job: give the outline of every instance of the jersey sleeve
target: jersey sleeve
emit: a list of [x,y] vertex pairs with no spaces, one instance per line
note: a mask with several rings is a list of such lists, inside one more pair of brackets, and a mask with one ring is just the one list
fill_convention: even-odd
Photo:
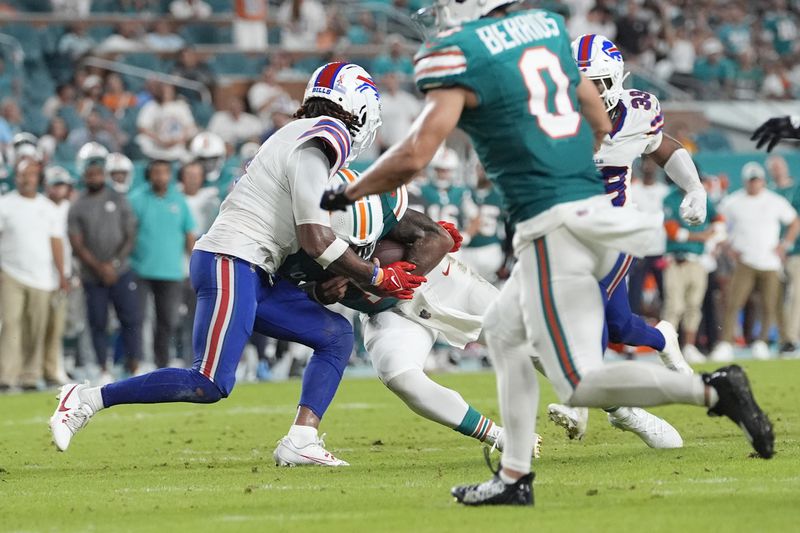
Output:
[[401,187],[389,193],[385,193],[381,194],[381,203],[383,211],[383,229],[378,239],[384,238],[399,222],[403,217],[408,207],[408,193],[404,184]]
[[290,156],[287,166],[286,173],[290,190],[295,225],[312,224],[330,226],[330,214],[319,207],[319,200],[324,192],[328,179],[329,168],[327,158],[319,148],[310,143],[300,147]]
[[663,140],[663,136],[664,116],[659,101],[656,96],[648,93],[651,104],[648,115],[650,120],[648,129],[646,134],[650,139],[644,151],[647,154],[651,153],[657,149],[661,144]]
[[328,117],[321,117],[307,130],[299,136],[297,140],[302,143],[309,139],[318,138],[329,147],[332,153],[337,157],[334,165],[331,169],[331,175],[338,171],[345,163],[350,154],[351,148],[351,137],[345,125],[339,120]]
[[424,44],[414,58],[414,77],[416,85],[421,92],[441,88],[448,88],[460,86],[470,89],[480,97],[478,84],[468,72],[468,61],[462,46],[458,44],[451,38],[445,37],[437,42]]

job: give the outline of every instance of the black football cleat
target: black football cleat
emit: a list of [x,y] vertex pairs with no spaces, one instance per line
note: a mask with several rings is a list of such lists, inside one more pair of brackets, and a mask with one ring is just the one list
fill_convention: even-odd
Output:
[[503,505],[534,506],[532,485],[534,477],[534,473],[529,473],[512,484],[505,484],[497,474],[487,481],[476,485],[463,485],[454,487],[450,490],[457,502],[469,506],[492,505]]
[[708,410],[709,416],[726,416],[739,426],[758,454],[765,459],[771,458],[774,454],[774,435],[772,425],[768,418],[755,401],[746,375],[742,368],[737,365],[731,365],[717,370],[710,374],[702,374],[703,381],[714,388],[717,392],[720,401]]
[[532,472],[522,477],[512,484],[505,484],[499,477],[500,466],[494,468],[491,463],[490,452],[488,448],[484,448],[484,455],[486,462],[493,474],[492,478],[480,484],[455,486],[451,490],[451,494],[457,502],[469,506],[492,505],[503,505],[534,506],[532,483],[535,476]]

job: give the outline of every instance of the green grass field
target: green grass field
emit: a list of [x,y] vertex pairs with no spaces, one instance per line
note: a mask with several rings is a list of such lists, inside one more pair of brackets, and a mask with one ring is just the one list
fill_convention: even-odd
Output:
[[[354,466],[338,469],[308,468],[278,469],[271,460],[272,449],[291,423],[300,383],[240,385],[229,399],[209,407],[184,404],[119,407],[102,412],[76,437],[68,453],[56,453],[45,424],[56,404],[53,393],[0,397],[0,531],[328,531],[717,531],[792,531],[800,520],[800,430],[800,361],[746,362],[760,404],[769,412],[777,430],[776,457],[769,461],[751,458],[749,445],[730,421],[709,418],[696,407],[671,407],[652,410],[670,420],[685,438],[682,450],[651,451],[633,435],[609,428],[602,411],[592,411],[588,434],[583,442],[571,442],[541,414],[554,395],[545,384],[538,429],[544,436],[544,456],[536,463],[535,508],[463,508],[452,502],[448,492],[450,485],[487,478],[479,443],[415,416],[375,379],[346,379],[323,424],[329,448]],[[438,375],[435,379],[460,391],[469,402],[491,416],[498,415],[493,374]]]

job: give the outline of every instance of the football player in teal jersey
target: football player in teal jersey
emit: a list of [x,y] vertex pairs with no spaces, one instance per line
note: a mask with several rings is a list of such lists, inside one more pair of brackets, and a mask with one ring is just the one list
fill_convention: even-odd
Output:
[[479,162],[476,166],[477,181],[476,186],[470,190],[470,195],[462,216],[462,225],[464,237],[464,243],[462,247],[462,260],[481,276],[491,282],[495,281],[505,259],[502,247],[502,241],[505,236],[503,214],[503,202],[502,197],[497,189],[488,178],[482,166]]
[[443,220],[461,228],[461,218],[465,203],[468,198],[469,192],[468,188],[455,184],[455,177],[460,165],[458,157],[455,151],[443,146],[431,162],[429,180],[420,189],[420,194],[427,215],[434,220]]
[[663,249],[663,218],[609,203],[592,160],[595,149],[612,127],[594,83],[581,75],[571,56],[569,37],[562,17],[544,10],[511,10],[513,2],[498,0],[438,0],[433,7],[441,32],[421,49],[415,60],[415,81],[426,97],[423,110],[406,137],[388,151],[355,183],[323,194],[322,207],[337,210],[366,195],[394,189],[429,163],[436,149],[457,125],[469,135],[487,174],[503,194],[515,232],[514,249],[518,259],[510,278],[484,317],[486,337],[497,374],[500,408],[507,437],[500,469],[485,483],[455,487],[451,492],[459,502],[469,505],[533,505],[531,461],[539,391],[531,356],[537,354],[561,401],[572,406],[650,406],[676,402],[706,407],[713,416],[727,416],[741,427],[757,452],[766,459],[774,454],[774,435],[769,420],[754,401],[745,372],[735,364],[704,375],[682,375],[655,364],[630,362],[602,363],[603,303],[597,283],[611,271],[620,251],[641,257]]

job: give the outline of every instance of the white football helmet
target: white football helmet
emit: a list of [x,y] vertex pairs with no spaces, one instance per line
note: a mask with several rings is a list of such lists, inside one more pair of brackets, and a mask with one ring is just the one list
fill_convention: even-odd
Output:
[[61,184],[72,185],[75,183],[68,171],[61,166],[53,165],[54,166],[49,166],[44,169],[45,184],[48,186],[52,186]]
[[115,152],[108,155],[105,161],[105,169],[106,175],[113,189],[119,193],[124,194],[128,192],[132,184],[134,167],[132,161],[123,154]]
[[96,142],[88,142],[81,147],[76,158],[76,171],[82,176],[88,166],[96,164],[105,169],[105,161],[109,154],[108,150],[102,145]]
[[12,141],[8,147],[8,158],[9,162],[12,166],[24,158],[30,158],[40,162],[43,158],[41,152],[38,147],[38,138],[33,134],[26,132],[22,132],[14,135]]
[[448,189],[452,184],[456,172],[459,168],[460,164],[459,158],[455,150],[442,145],[437,151],[431,161],[430,166],[433,172],[431,177],[434,185],[440,189]]
[[370,74],[364,68],[352,63],[337,62],[327,64],[317,69],[313,74],[307,85],[304,95],[303,104],[311,98],[323,98],[341,106],[345,111],[357,117],[360,123],[360,127],[353,137],[351,151],[346,161],[352,161],[362,152],[371,146],[381,124],[381,105],[379,92]]
[[617,105],[624,89],[623,82],[627,75],[624,71],[624,63],[622,54],[613,42],[601,35],[595,34],[585,34],[573,41],[571,46],[573,55],[579,69],[585,76],[592,80],[600,80],[604,88],[601,94],[608,112]]
[[[364,259],[369,259],[374,251],[378,239],[383,231],[383,218],[382,203],[379,195],[373,194],[360,199],[343,211],[331,211],[331,228],[336,236],[354,246],[358,254]],[[330,179],[328,185],[331,189],[337,187],[343,183],[348,184],[356,181],[361,178],[358,172],[349,169],[343,168]]]
[[519,2],[521,0],[436,0],[431,7],[421,9],[418,13],[418,16],[425,16],[427,12],[433,9],[436,21],[436,25],[439,30],[443,30],[455,27],[480,18],[486,15],[498,7]]
[[190,144],[190,152],[192,155],[192,161],[200,162],[204,169],[206,180],[213,183],[219,179],[224,163],[226,155],[226,149],[224,140],[217,134],[209,132],[201,132],[194,137]]

